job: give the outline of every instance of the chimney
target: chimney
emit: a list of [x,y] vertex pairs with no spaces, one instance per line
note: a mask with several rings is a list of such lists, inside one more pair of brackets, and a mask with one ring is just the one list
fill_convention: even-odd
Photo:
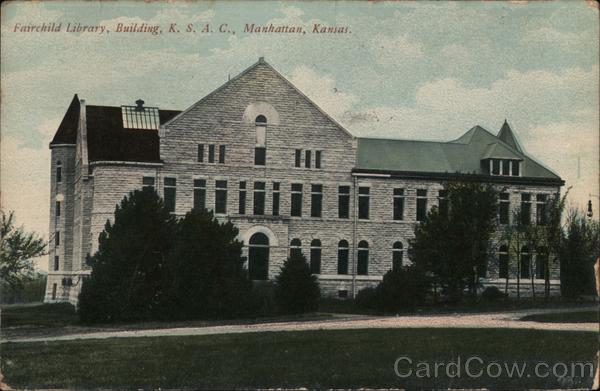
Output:
[[139,99],[135,102],[137,106],[135,110],[138,111],[143,111],[145,110],[143,106],[145,102],[141,99]]
[[264,57],[261,56],[261,58],[260,56],[258,62],[260,63],[264,63],[265,62]]

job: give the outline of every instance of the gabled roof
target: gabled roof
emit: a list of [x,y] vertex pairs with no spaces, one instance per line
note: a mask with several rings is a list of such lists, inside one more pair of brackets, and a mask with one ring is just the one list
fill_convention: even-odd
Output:
[[356,170],[364,172],[373,171],[399,172],[404,173],[463,174],[487,175],[486,167],[481,161],[490,158],[503,158],[523,161],[522,172],[522,177],[537,178],[561,181],[559,176],[524,153],[518,150],[480,126],[475,126],[458,139],[448,142],[433,142],[369,138],[358,138],[358,143],[356,155]]
[[80,113],[80,102],[77,94],[75,94],[50,144],[52,145],[59,144],[76,144],[77,132]]

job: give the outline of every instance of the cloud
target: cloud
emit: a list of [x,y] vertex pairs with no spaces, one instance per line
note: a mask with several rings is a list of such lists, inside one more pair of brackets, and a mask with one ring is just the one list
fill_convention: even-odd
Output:
[[394,37],[379,33],[373,38],[371,46],[375,60],[379,63],[386,66],[392,66],[400,64],[413,62],[424,57],[424,52],[422,44],[411,38],[406,34],[402,34]]

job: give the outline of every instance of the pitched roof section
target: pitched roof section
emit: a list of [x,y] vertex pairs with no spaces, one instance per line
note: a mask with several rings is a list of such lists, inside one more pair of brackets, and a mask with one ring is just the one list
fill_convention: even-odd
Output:
[[52,145],[61,144],[76,144],[77,132],[80,113],[80,102],[77,94],[75,94],[50,144]]
[[518,139],[505,119],[505,120],[498,134],[498,138],[505,142],[513,148],[522,153],[525,153],[518,140]]
[[364,171],[380,171],[426,173],[437,174],[471,174],[484,175],[488,174],[482,164],[482,160],[492,158],[523,160],[522,173],[523,177],[548,179],[560,181],[560,177],[552,171],[479,126],[475,126],[458,139],[448,142],[432,142],[367,138],[358,138],[356,169]]

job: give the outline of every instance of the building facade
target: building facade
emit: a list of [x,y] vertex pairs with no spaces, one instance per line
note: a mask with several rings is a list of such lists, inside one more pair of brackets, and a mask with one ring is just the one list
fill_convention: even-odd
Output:
[[[107,220],[112,220],[115,207],[131,190],[153,186],[174,214],[181,217],[194,207],[211,209],[219,219],[232,221],[239,229],[250,276],[256,280],[274,279],[290,252],[301,250],[307,257],[325,295],[339,298],[351,297],[362,288],[376,284],[389,269],[409,262],[407,251],[415,224],[424,219],[428,210],[444,201],[444,185],[450,180],[472,180],[495,184],[501,192],[501,222],[507,223],[515,209],[526,208],[532,221],[541,216],[546,201],[560,192],[561,178],[526,154],[506,121],[496,136],[477,125],[454,142],[429,142],[355,137],[330,117],[262,59],[183,112],[146,107],[140,99],[135,106],[89,106],[75,95],[50,145],[51,159],[50,231],[52,235],[46,301],[77,301],[83,277],[91,271],[86,258],[97,250],[98,238]],[[507,274],[512,287],[518,270],[501,254],[490,259],[485,283],[503,285]],[[552,289],[558,287],[558,269],[551,268]],[[535,262],[534,252],[526,251],[527,262]],[[543,285],[543,278],[535,278],[535,284]]]

